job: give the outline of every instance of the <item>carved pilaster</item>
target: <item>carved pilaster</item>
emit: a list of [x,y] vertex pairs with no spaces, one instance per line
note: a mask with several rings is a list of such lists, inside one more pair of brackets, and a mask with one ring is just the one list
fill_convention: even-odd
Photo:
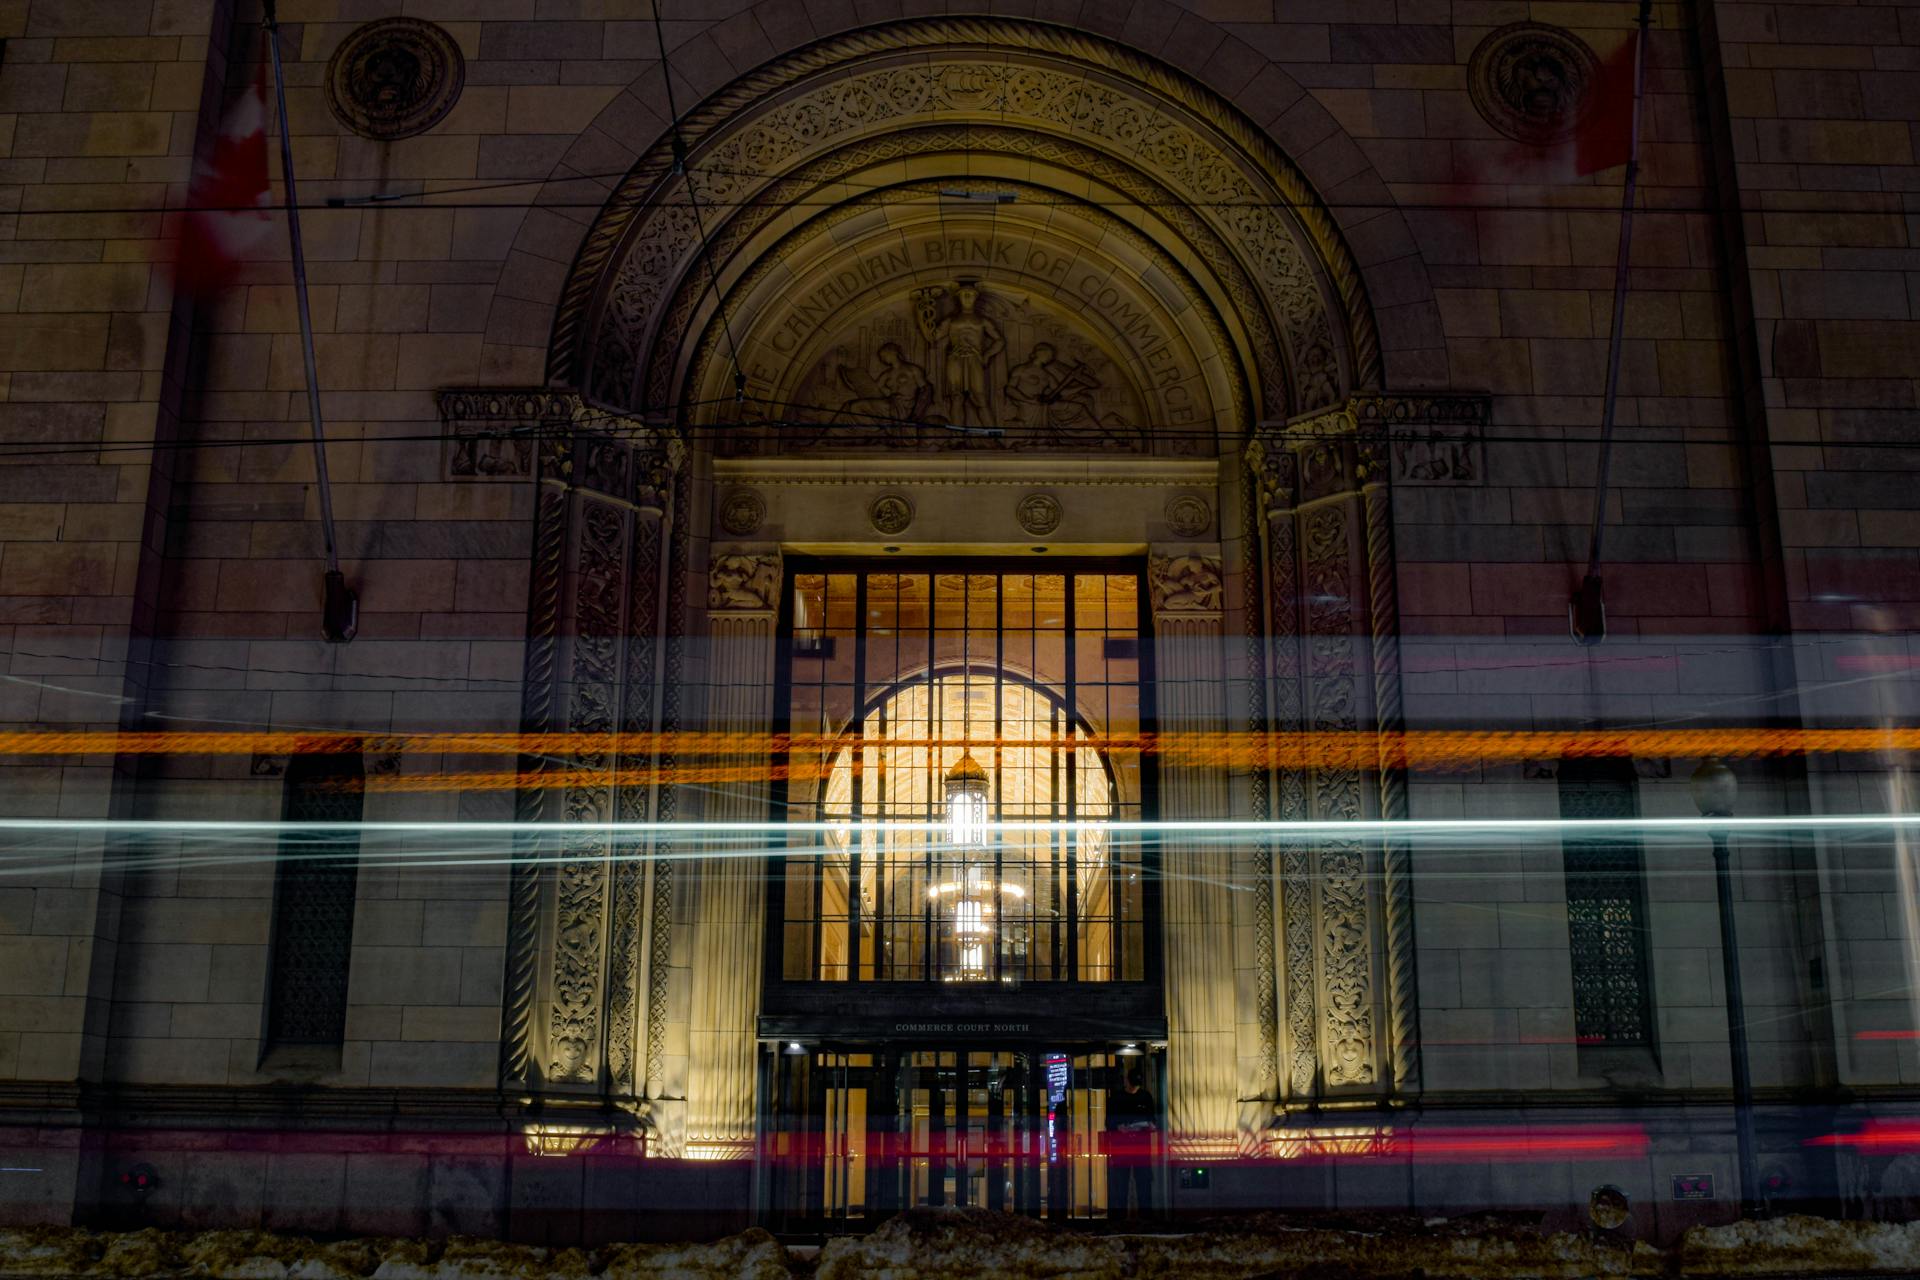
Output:
[[[566,822],[565,833],[526,839],[518,851],[510,887],[501,1066],[503,1082],[531,1090],[609,1095],[630,1102],[641,1092],[637,1071],[648,872],[645,858],[621,857],[599,825],[648,817],[651,789],[644,743],[625,749],[622,736],[651,734],[658,724],[657,650],[667,511],[683,450],[678,439],[636,423],[623,423],[619,438],[589,426],[559,429],[553,405],[568,405],[577,417],[578,401],[557,393],[501,392],[494,405],[523,405],[534,420],[490,424],[511,439],[525,426],[534,442],[535,528],[522,725],[534,735],[563,729],[586,738],[583,748],[567,756],[532,748],[523,758],[517,812],[523,823]],[[558,788],[541,785],[551,773],[565,776]]]
[[[1481,476],[1477,441],[1489,408],[1486,396],[1365,393],[1334,410],[1261,430],[1246,457],[1260,498],[1270,659],[1268,689],[1274,729],[1286,741],[1302,730],[1335,733],[1372,730],[1380,736],[1374,767],[1363,771],[1349,759],[1281,760],[1275,770],[1276,816],[1282,819],[1400,818],[1406,815],[1406,779],[1391,748],[1403,721],[1390,484],[1476,484]],[[1282,1093],[1291,1105],[1344,1095],[1405,1095],[1418,1089],[1419,1069],[1410,851],[1403,841],[1282,840],[1279,864]]]
[[[1269,647],[1268,694],[1274,732],[1292,741],[1303,727],[1296,508],[1298,468],[1294,453],[1272,437],[1262,436],[1250,443],[1248,457],[1259,497]],[[1279,934],[1278,1017],[1283,1023],[1280,1073],[1283,1097],[1310,1098],[1319,1072],[1317,1018],[1314,907],[1316,894],[1309,846],[1299,837],[1285,836],[1278,841]],[[1273,772],[1274,816],[1280,821],[1299,822],[1308,817],[1305,769],[1283,761]]]
[[[1221,941],[1222,922],[1231,920],[1232,853],[1221,843],[1170,838],[1161,845],[1165,979],[1169,1033],[1168,1124],[1176,1154],[1199,1156],[1234,1151],[1238,1126],[1232,949]],[[1213,741],[1225,730],[1222,563],[1217,546],[1158,550],[1149,559],[1148,574],[1155,633],[1157,712],[1162,735],[1176,740]],[[1171,819],[1215,818],[1229,811],[1225,777],[1219,769],[1188,761],[1188,752],[1175,752],[1160,771],[1161,816]]]
[[[733,842],[697,865],[697,904],[694,931],[693,1003],[690,1033],[691,1070],[688,1089],[688,1138],[691,1154],[741,1154],[750,1149],[755,1127],[756,1022],[760,984],[759,959],[764,926],[764,858],[744,854],[762,840]],[[713,555],[708,576],[709,682],[708,731],[721,740],[763,744],[772,730],[774,629],[782,583],[780,558],[776,552],[728,550]],[[734,751],[727,757],[743,770],[738,780],[710,791],[706,817],[715,822],[766,820],[769,800],[765,747]]]

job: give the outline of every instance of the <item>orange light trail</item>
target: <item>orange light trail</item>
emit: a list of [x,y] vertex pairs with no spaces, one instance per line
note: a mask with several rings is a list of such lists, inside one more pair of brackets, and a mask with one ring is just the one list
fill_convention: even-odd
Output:
[[[831,755],[856,741],[851,735],[684,732],[620,734],[590,733],[444,732],[394,735],[272,732],[15,732],[0,733],[0,756],[280,755],[346,753],[517,757],[550,762],[546,768],[384,776],[369,783],[391,790],[483,790],[526,785],[555,786],[590,775],[603,786],[611,769],[628,782],[692,784],[820,775]],[[1440,772],[1533,759],[1577,757],[1778,757],[1820,754],[1907,752],[1920,750],[1920,728],[1749,728],[1499,731],[1412,730],[1395,733],[1343,732],[1252,732],[1091,735],[1073,740],[869,739],[866,744],[902,748],[1084,746],[1116,755],[1149,754],[1172,766],[1305,769],[1354,768]],[[655,761],[671,762],[656,777]]]

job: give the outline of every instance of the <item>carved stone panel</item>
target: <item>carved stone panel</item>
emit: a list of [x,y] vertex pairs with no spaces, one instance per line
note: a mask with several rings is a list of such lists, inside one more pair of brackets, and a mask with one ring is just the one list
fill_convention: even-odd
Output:
[[[511,880],[502,1052],[502,1082],[534,1091],[580,1092],[613,1097],[632,1107],[645,1084],[641,1074],[648,875],[644,858],[620,858],[597,824],[643,820],[650,812],[649,760],[641,753],[616,754],[608,747],[617,733],[648,735],[658,722],[657,649],[666,535],[665,517],[682,451],[678,441],[635,423],[624,423],[618,439],[589,429],[541,434],[536,459],[538,485],[522,725],[530,735],[565,729],[585,738],[571,753],[532,750],[524,759],[516,814],[524,824],[565,821],[571,829],[550,838],[532,837],[519,850]],[[494,402],[500,426],[514,425],[506,405],[527,410],[517,425],[550,427],[574,407],[569,398],[507,392]]]
[[[1274,769],[1275,816],[1329,820],[1405,816],[1405,778],[1386,746],[1402,725],[1397,608],[1389,483],[1401,469],[1399,446],[1447,430],[1468,443],[1486,420],[1485,397],[1405,396],[1371,393],[1332,411],[1261,430],[1246,452],[1259,503],[1269,654],[1267,689],[1276,732],[1379,733],[1379,764],[1366,770],[1344,760]],[[1290,1106],[1339,1095],[1398,1096],[1419,1087],[1410,857],[1403,841],[1283,838],[1278,847],[1278,1087]]]

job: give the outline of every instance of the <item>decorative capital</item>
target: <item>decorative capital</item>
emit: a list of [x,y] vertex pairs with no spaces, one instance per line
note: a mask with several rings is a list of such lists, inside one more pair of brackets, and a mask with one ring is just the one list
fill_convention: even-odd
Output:
[[1491,412],[1491,396],[1474,393],[1417,393],[1367,392],[1354,395],[1337,407],[1259,428],[1246,449],[1246,460],[1260,487],[1263,509],[1270,515],[1316,499],[1392,482],[1419,484],[1478,484],[1484,479],[1480,443]]
[[778,553],[754,553],[734,551],[716,554],[709,566],[708,611],[715,613],[748,614],[769,613],[777,610],[781,580],[781,562]]
[[645,438],[636,438],[633,443],[635,458],[635,484],[633,501],[640,511],[663,515],[668,504],[674,479],[684,463],[687,453],[684,441],[676,434],[654,428]]
[[673,480],[687,457],[682,435],[667,423],[610,415],[592,408],[577,393],[541,387],[521,388],[448,388],[437,393],[437,403],[447,434],[446,479],[524,478],[537,472],[545,480],[584,488],[655,514],[665,511]]
[[578,396],[545,388],[480,388],[444,388],[435,397],[446,434],[442,473],[446,480],[521,479],[534,474],[537,443],[570,430],[579,410]]
[[1297,501],[1297,465],[1293,454],[1278,431],[1263,431],[1252,438],[1245,451],[1244,457],[1257,485],[1260,509],[1263,514],[1272,515],[1293,507]]
[[1189,552],[1175,555],[1153,555],[1149,557],[1148,578],[1153,611],[1156,617],[1217,617],[1222,611],[1223,576],[1221,559],[1217,556]]

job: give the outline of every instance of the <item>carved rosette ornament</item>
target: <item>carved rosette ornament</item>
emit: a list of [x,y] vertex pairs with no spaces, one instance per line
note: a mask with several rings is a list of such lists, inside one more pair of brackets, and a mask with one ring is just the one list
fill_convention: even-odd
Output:
[[533,464],[537,487],[522,725],[528,735],[566,730],[584,741],[564,756],[534,749],[522,758],[516,817],[530,827],[563,820],[566,833],[526,838],[517,850],[510,885],[501,1064],[502,1084],[533,1093],[588,1095],[638,1113],[647,1082],[640,1070],[650,1018],[647,932],[653,886],[647,857],[620,857],[598,825],[651,820],[657,805],[647,750],[611,750],[616,736],[651,742],[660,724],[659,641],[675,481],[686,454],[679,436],[652,423],[606,424],[565,393],[449,391],[440,396],[450,435],[480,417],[489,433],[537,441]]
[[1529,145],[1546,146],[1569,138],[1594,109],[1600,64],[1592,49],[1568,30],[1525,20],[1495,29],[1478,45],[1469,59],[1468,86],[1473,102],[1484,119],[1502,134]]
[[728,534],[744,537],[755,533],[764,522],[767,512],[766,502],[756,489],[744,488],[729,491],[720,502],[719,523]]
[[1016,506],[1016,518],[1023,531],[1034,536],[1044,536],[1052,534],[1058,527],[1062,518],[1062,508],[1058,500],[1048,493],[1032,493],[1023,497]]
[[1169,529],[1176,537],[1195,538],[1205,535],[1212,528],[1213,516],[1211,508],[1206,499],[1197,494],[1187,493],[1173,496],[1165,506],[1163,514]]
[[456,103],[464,83],[465,61],[457,43],[447,31],[433,23],[413,18],[393,17],[368,23],[352,31],[336,50],[326,70],[327,101],[334,116],[353,132],[378,141],[392,141],[420,134],[440,122]]
[[[1371,769],[1341,757],[1273,771],[1274,816],[1282,821],[1399,818],[1406,815],[1405,778],[1387,743],[1403,724],[1390,486],[1408,446],[1442,438],[1470,445],[1487,420],[1487,397],[1366,393],[1335,410],[1260,429],[1245,451],[1259,507],[1268,654],[1266,681],[1273,730],[1283,736],[1309,730],[1336,739],[1359,731],[1376,733],[1380,747]],[[1277,889],[1277,1090],[1287,1107],[1344,1097],[1404,1096],[1418,1090],[1418,1066],[1410,859],[1404,841],[1289,837],[1278,842]],[[1424,482],[1458,482],[1476,468],[1471,454],[1448,455],[1448,476],[1424,475]]]
[[869,522],[876,532],[889,536],[893,536],[905,531],[911,524],[914,517],[914,507],[910,500],[900,494],[885,494],[874,500],[868,511]]

